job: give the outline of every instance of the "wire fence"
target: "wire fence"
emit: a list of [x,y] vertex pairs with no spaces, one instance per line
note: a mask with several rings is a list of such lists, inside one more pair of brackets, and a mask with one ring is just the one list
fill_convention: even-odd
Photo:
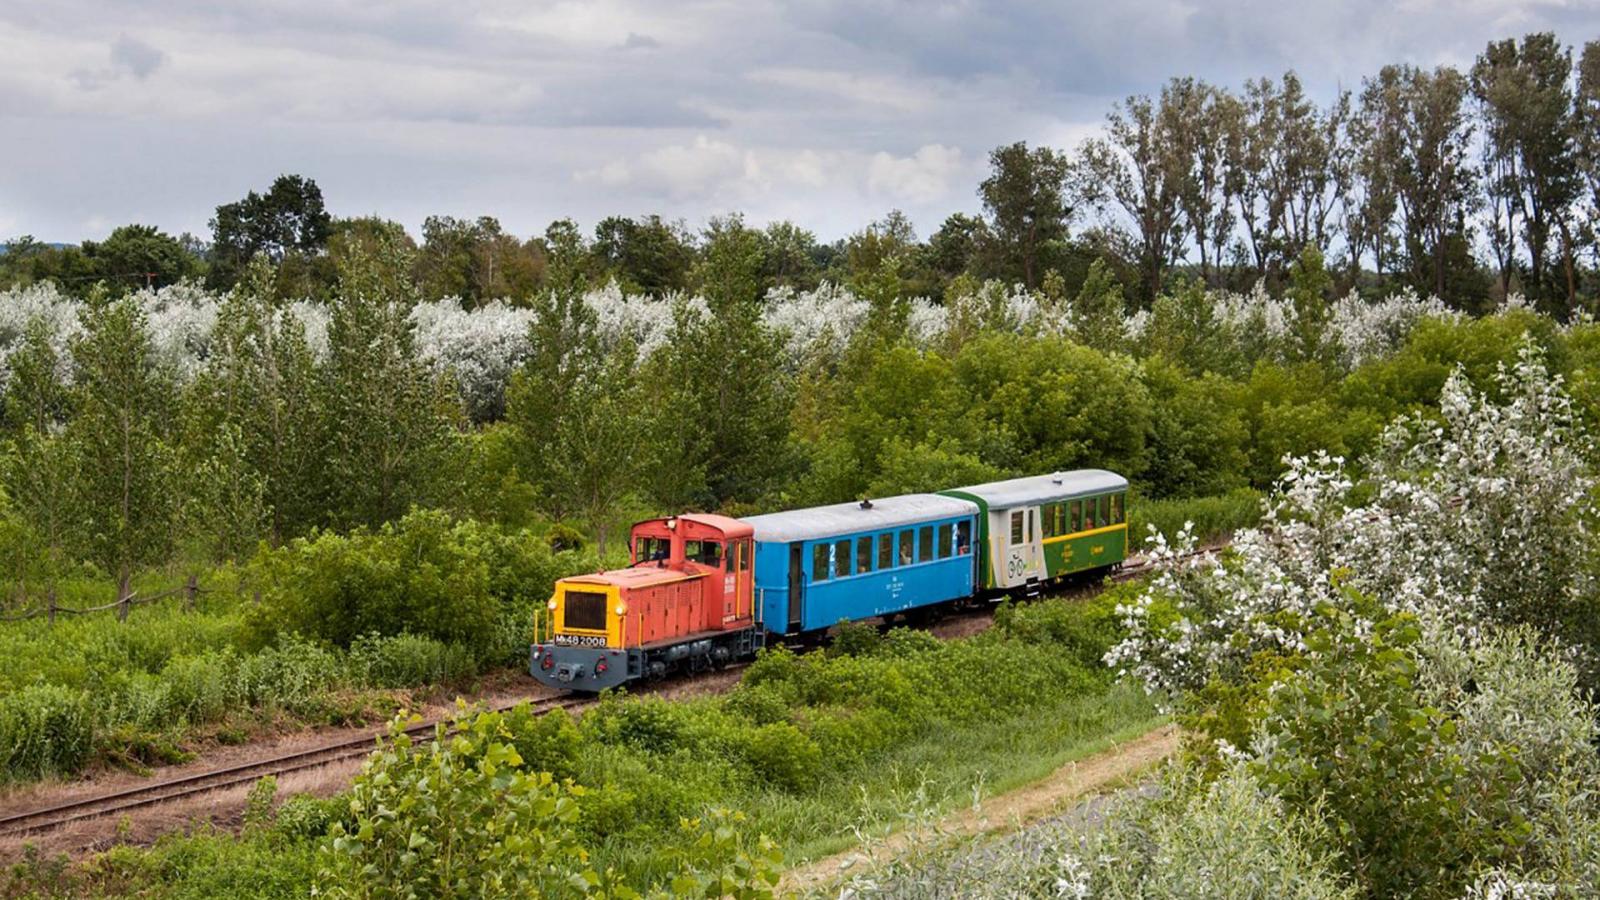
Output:
[[44,606],[0,613],[0,622],[19,622],[39,618],[47,618],[52,624],[58,615],[83,615],[116,610],[120,619],[126,619],[129,612],[135,606],[153,603],[177,596],[184,597],[184,609],[193,609],[199,595],[211,592],[199,585],[197,576],[191,575],[183,585],[145,596],[133,591],[104,605],[77,608],[59,605],[54,588],[46,592]]

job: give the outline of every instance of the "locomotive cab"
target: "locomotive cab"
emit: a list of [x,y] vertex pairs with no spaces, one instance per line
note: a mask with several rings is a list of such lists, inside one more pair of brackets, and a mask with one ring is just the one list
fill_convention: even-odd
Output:
[[600,691],[640,677],[658,677],[675,668],[707,669],[751,652],[760,639],[754,616],[752,527],[736,520],[716,515],[686,515],[643,521],[632,528],[629,541],[631,564],[626,568],[558,580],[538,630],[541,640],[530,648],[530,672],[542,683],[563,689]]

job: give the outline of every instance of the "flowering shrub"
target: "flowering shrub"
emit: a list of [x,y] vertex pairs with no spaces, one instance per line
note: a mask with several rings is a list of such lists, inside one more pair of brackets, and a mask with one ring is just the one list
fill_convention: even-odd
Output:
[[[1228,560],[1212,554],[1191,555],[1193,535],[1181,532],[1172,544],[1158,534],[1150,553],[1163,569],[1143,596],[1123,609],[1130,636],[1107,655],[1107,663],[1139,678],[1152,690],[1174,692],[1198,688],[1215,675],[1236,672],[1257,652],[1304,652],[1303,635],[1322,606],[1342,606],[1348,589],[1377,599],[1387,613],[1408,612],[1444,626],[1469,629],[1482,622],[1529,623],[1576,641],[1592,626],[1588,531],[1595,512],[1588,497],[1596,481],[1581,449],[1579,431],[1570,401],[1531,345],[1524,345],[1516,365],[1500,370],[1497,401],[1456,374],[1444,386],[1438,417],[1405,417],[1387,429],[1362,492],[1371,499],[1356,503],[1357,486],[1340,458],[1287,459],[1288,470],[1264,506],[1263,525],[1236,535]],[[1164,604],[1177,610],[1173,621],[1157,624],[1149,613]]]

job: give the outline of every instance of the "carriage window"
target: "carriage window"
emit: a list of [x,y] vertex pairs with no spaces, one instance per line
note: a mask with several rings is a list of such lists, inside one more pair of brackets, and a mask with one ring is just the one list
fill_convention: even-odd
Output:
[[1056,525],[1056,515],[1057,505],[1049,504],[1040,507],[1041,519],[1040,527],[1042,537],[1047,539],[1056,536],[1057,532]]
[[892,568],[895,562],[894,551],[894,537],[892,533],[878,534],[878,551],[877,568],[881,570]]
[[1111,501],[1112,524],[1122,524],[1124,521],[1124,494],[1117,494],[1112,496]]
[[1111,524],[1110,515],[1110,500],[1109,496],[1102,496],[1099,500],[1099,510],[1098,521],[1099,525],[1104,526]]
[[1011,514],[1010,524],[1011,538],[1012,545],[1019,545],[1023,543],[1024,539],[1024,527],[1023,523],[1024,513],[1021,511],[1016,511]]
[[1067,509],[1065,503],[1058,503],[1053,506],[1053,511],[1054,531],[1056,536],[1062,535],[1068,533],[1067,522]]
[[813,580],[818,582],[827,580],[830,574],[829,551],[829,545],[825,543],[818,543],[813,546],[813,553],[812,576]]
[[1073,500],[1070,504],[1070,531],[1074,533],[1083,530],[1081,512],[1082,503],[1078,500]]
[[914,560],[914,532],[910,529],[899,532],[899,564],[903,566],[912,564]]
[[835,541],[834,572],[837,577],[843,577],[851,574],[851,540],[845,540]]
[[1084,519],[1083,526],[1085,530],[1093,529],[1097,526],[1096,515],[1096,507],[1097,501],[1094,497],[1084,500]]
[[924,526],[919,530],[918,553],[918,561],[931,561],[934,557],[934,532],[932,526]]
[[952,539],[953,535],[953,527],[949,524],[939,526],[937,539],[938,549],[938,557],[941,559],[949,558],[953,553]]
[[866,573],[872,571],[872,563],[873,539],[869,536],[858,538],[856,542],[856,574]]
[[1036,526],[1037,514],[1037,510],[1028,510],[1026,515],[1027,531],[1027,540],[1030,544],[1034,542],[1034,534]]
[[970,553],[971,545],[971,521],[961,521],[957,527],[957,535],[958,553],[961,555],[966,555]]

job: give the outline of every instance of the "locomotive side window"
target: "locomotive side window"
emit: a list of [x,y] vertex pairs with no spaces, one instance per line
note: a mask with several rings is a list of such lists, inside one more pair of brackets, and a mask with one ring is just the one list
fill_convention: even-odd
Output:
[[873,540],[869,535],[856,539],[856,574],[863,574],[872,571],[872,562]]
[[958,524],[957,531],[958,553],[961,555],[966,555],[970,553],[971,541],[971,521],[962,521]]
[[1111,506],[1112,520],[1111,524],[1121,524],[1125,521],[1124,516],[1124,495],[1119,493],[1111,497]]
[[851,541],[847,539],[835,542],[835,576],[840,577],[848,576],[851,572],[850,562],[851,558]]
[[738,567],[740,571],[746,571],[750,570],[753,559],[753,547],[750,541],[743,541],[738,546],[740,551]]
[[926,562],[934,559],[934,534],[932,526],[924,526],[919,530],[918,555],[919,561]]
[[1011,513],[1010,521],[1011,545],[1021,545],[1024,541],[1024,523],[1023,525],[1024,513],[1021,511],[1015,511]]
[[635,561],[639,562],[648,561],[665,560],[669,558],[670,544],[669,539],[652,537],[640,537],[637,542]]
[[813,546],[812,580],[818,582],[827,580],[830,576],[829,551],[829,545],[825,543],[818,543]]
[[948,558],[953,555],[952,536],[953,532],[950,524],[939,525],[937,538],[938,552],[938,558],[943,559]]
[[1082,502],[1079,500],[1073,500],[1070,504],[1070,528],[1073,533],[1083,530],[1081,510],[1082,512]]
[[912,564],[914,560],[914,532],[908,529],[900,532],[899,537],[899,564],[903,566]]
[[877,568],[881,570],[892,568],[895,562],[894,551],[894,533],[883,533],[878,536]]
[[713,541],[692,541],[685,541],[685,558],[691,561],[714,567],[720,567],[722,560],[722,543]]

